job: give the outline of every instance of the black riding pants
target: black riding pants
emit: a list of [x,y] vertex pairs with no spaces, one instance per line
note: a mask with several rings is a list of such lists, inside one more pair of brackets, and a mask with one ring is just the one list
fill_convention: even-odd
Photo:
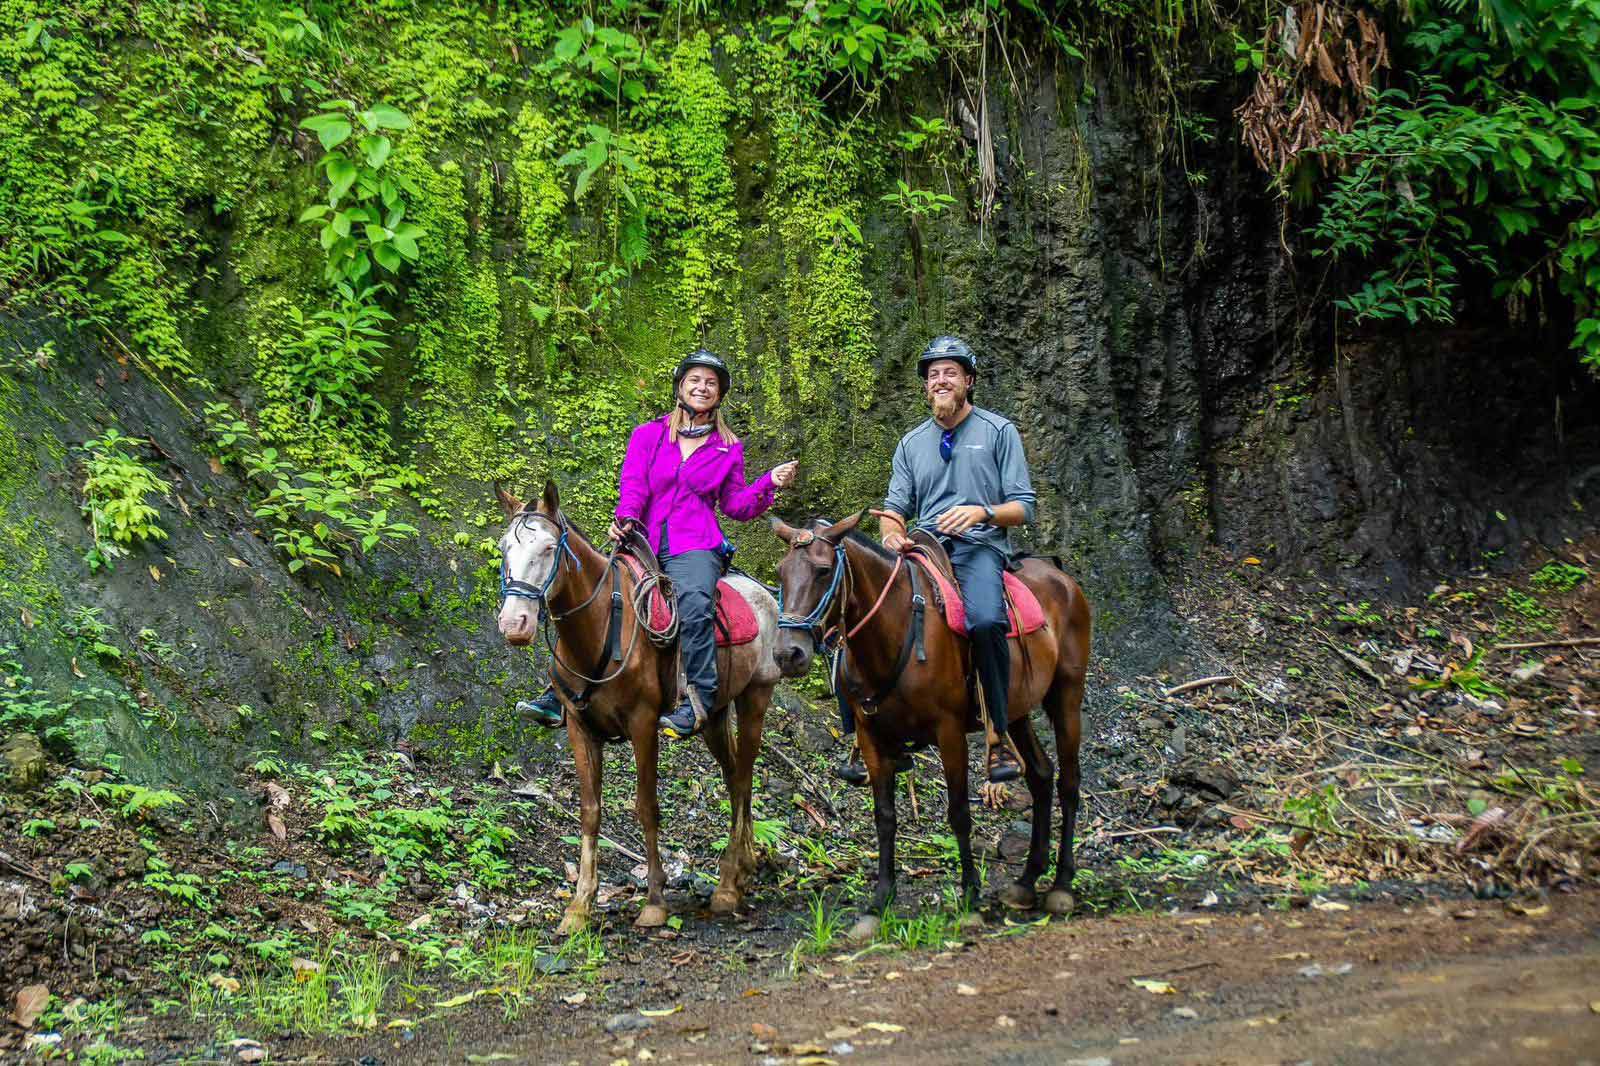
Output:
[[959,583],[967,620],[968,636],[979,681],[994,728],[1003,736],[1008,728],[1008,694],[1010,675],[1010,651],[1006,636],[1009,625],[1003,589],[1004,558],[990,546],[962,540],[948,542],[948,553]]
[[722,570],[721,560],[715,551],[697,550],[669,556],[662,560],[662,567],[671,579],[677,600],[679,615],[679,639],[687,682],[698,690],[704,707],[708,712],[713,709],[718,681],[714,621],[716,586]]

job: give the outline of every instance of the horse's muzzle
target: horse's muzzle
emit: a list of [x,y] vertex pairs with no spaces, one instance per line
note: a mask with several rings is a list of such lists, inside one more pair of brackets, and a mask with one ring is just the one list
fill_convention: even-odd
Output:
[[520,613],[511,619],[501,618],[499,622],[499,628],[507,643],[516,647],[525,647],[532,643],[535,630],[532,620],[527,613]]
[[807,672],[814,652],[809,637],[797,637],[785,632],[780,638],[773,654],[775,664],[783,676],[793,678],[801,676]]

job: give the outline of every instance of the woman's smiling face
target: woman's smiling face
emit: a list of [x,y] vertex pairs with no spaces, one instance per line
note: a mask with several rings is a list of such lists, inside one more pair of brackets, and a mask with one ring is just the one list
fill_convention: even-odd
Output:
[[715,408],[720,398],[720,386],[717,374],[714,370],[704,367],[692,367],[685,375],[679,387],[679,400],[697,414],[705,414]]

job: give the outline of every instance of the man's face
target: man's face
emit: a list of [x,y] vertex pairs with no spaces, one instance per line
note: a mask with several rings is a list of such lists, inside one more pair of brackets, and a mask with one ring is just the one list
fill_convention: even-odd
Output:
[[974,379],[962,365],[954,360],[938,360],[928,366],[925,381],[925,395],[936,416],[946,416],[960,410],[967,400]]

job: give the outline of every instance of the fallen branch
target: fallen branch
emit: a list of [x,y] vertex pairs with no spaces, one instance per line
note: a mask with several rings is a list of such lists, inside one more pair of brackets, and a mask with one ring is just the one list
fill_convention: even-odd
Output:
[[1499,651],[1519,650],[1550,647],[1568,647],[1600,645],[1600,637],[1586,637],[1580,638],[1501,644],[1493,645],[1494,650]]
[[31,878],[43,884],[49,885],[49,879],[36,871],[31,867],[13,858],[6,852],[0,850],[0,865],[16,874]]
[[1152,835],[1184,832],[1181,828],[1168,826],[1160,826],[1148,828],[1139,828],[1122,831],[1110,832],[1099,834],[1103,838],[1109,840],[1138,835]]
[[1371,680],[1381,686],[1384,680],[1364,659],[1328,640],[1327,645],[1343,658]]
[[1119,982],[1136,978],[1149,978],[1187,972],[1217,965],[1216,960],[1205,960],[1175,966],[1125,974],[1111,979],[1115,982]]
[[[553,798],[536,789],[517,787],[510,790],[515,795],[538,800],[550,809],[566,817],[572,817],[572,812],[556,802]],[[645,856],[628,848],[603,834],[598,834],[598,840],[608,845],[620,853],[636,862],[645,863],[649,862]]]
[[1218,685],[1233,685],[1238,683],[1238,679],[1233,675],[1227,674],[1196,679],[1176,686],[1164,692],[1164,696],[1169,698],[1184,693],[1201,688]]
[[811,793],[822,802],[829,812],[836,820],[842,817],[828,796],[814,779],[777,745],[764,745],[762,751],[766,754],[775,754],[798,775]]

